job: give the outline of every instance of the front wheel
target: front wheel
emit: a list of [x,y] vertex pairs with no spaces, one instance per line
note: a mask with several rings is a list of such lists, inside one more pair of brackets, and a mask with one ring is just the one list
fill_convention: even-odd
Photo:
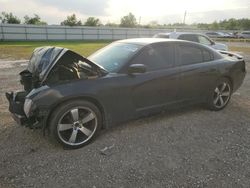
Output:
[[223,109],[228,103],[231,97],[232,91],[232,89],[230,81],[227,79],[222,78],[219,82],[218,82],[214,88],[214,89],[208,100],[208,105],[209,109],[217,111]]
[[49,129],[52,139],[55,139],[65,146],[69,148],[79,148],[89,143],[97,134],[101,127],[102,121],[101,113],[97,107],[93,104],[87,101],[81,100],[73,100],[75,101],[70,101],[61,105],[52,113],[51,118],[49,125]]

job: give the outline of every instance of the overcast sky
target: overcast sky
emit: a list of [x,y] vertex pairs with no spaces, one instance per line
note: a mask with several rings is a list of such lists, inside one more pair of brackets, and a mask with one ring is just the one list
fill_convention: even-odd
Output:
[[250,18],[250,0],[209,0],[205,1],[199,0],[127,0],[0,0],[0,12],[4,11],[11,12],[21,18],[25,15],[30,15],[37,14],[45,21],[49,24],[58,24],[65,19],[67,15],[74,13],[76,14],[78,18],[84,21],[90,16],[98,17],[104,23],[111,22],[120,23],[120,18],[130,12],[132,12],[136,17],[138,21],[141,16],[141,23],[145,24],[151,21],[156,21],[161,24],[165,24],[178,22],[182,22],[184,13],[187,10],[186,23],[198,23],[205,22],[209,23],[217,20],[217,21],[230,18]]

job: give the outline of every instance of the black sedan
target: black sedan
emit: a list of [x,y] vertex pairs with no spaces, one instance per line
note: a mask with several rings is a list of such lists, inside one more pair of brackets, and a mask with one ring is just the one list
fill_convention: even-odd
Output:
[[186,41],[154,38],[131,39],[114,42],[86,58],[68,49],[56,47],[44,47],[35,49],[29,62],[27,69],[20,73],[21,82],[24,86],[24,91],[5,93],[10,104],[9,109],[14,119],[20,124],[32,128],[41,128],[48,131],[51,137],[69,148],[78,148],[90,142],[97,135],[101,128],[106,128],[124,121],[155,113],[179,104],[204,103],[210,110],[221,110],[227,105],[233,92],[240,87],[246,74],[245,63],[241,56],[227,52],[220,53],[210,48],[199,44]]

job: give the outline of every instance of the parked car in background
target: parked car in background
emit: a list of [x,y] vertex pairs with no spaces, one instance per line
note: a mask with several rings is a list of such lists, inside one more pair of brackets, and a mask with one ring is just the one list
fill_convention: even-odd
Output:
[[237,36],[232,32],[221,32],[224,34],[224,38],[237,38]]
[[163,38],[178,39],[190,41],[199,43],[205,45],[209,46],[217,50],[227,51],[228,50],[228,46],[224,44],[215,42],[207,36],[202,34],[197,33],[185,32],[173,32],[169,33],[159,33],[153,36],[153,38]]
[[238,34],[238,38],[245,39],[250,39],[250,31],[244,31]]
[[237,38],[237,35],[236,37],[235,33],[228,32],[222,31],[218,32],[209,32],[205,33],[206,35],[212,38]]
[[205,33],[208,37],[215,38],[227,38],[228,36],[229,35],[222,32],[207,32]]
[[232,94],[240,87],[244,79],[246,72],[244,60],[226,52],[224,56],[212,48],[196,43],[182,40],[149,38],[119,40],[103,48],[86,58],[68,49],[56,47],[47,47],[37,48],[33,53],[26,70],[21,72],[21,81],[25,90],[5,93],[9,103],[9,109],[13,117],[19,124],[34,128],[48,129],[50,137],[70,148],[77,148],[85,145],[95,138],[101,128],[105,128],[121,122],[158,112],[170,107],[185,103],[205,103],[209,109],[217,111],[223,109],[228,103]]

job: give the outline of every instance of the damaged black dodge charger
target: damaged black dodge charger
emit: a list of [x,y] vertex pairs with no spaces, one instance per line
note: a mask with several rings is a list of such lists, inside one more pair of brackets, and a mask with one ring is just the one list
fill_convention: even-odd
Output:
[[151,38],[153,39],[131,39],[114,42],[86,58],[68,49],[56,47],[44,47],[35,49],[29,62],[27,69],[20,73],[21,83],[25,86],[23,91],[5,93],[9,103],[9,109],[13,117],[19,124],[34,128],[41,128],[49,131],[49,135],[64,145],[71,148],[78,148],[90,142],[97,134],[102,127],[108,127],[123,121],[158,112],[172,106],[185,103],[205,103],[211,110],[221,110],[227,105],[233,92],[240,87],[246,74],[245,63],[241,56],[227,52],[220,53],[208,47],[195,43],[177,40]]

